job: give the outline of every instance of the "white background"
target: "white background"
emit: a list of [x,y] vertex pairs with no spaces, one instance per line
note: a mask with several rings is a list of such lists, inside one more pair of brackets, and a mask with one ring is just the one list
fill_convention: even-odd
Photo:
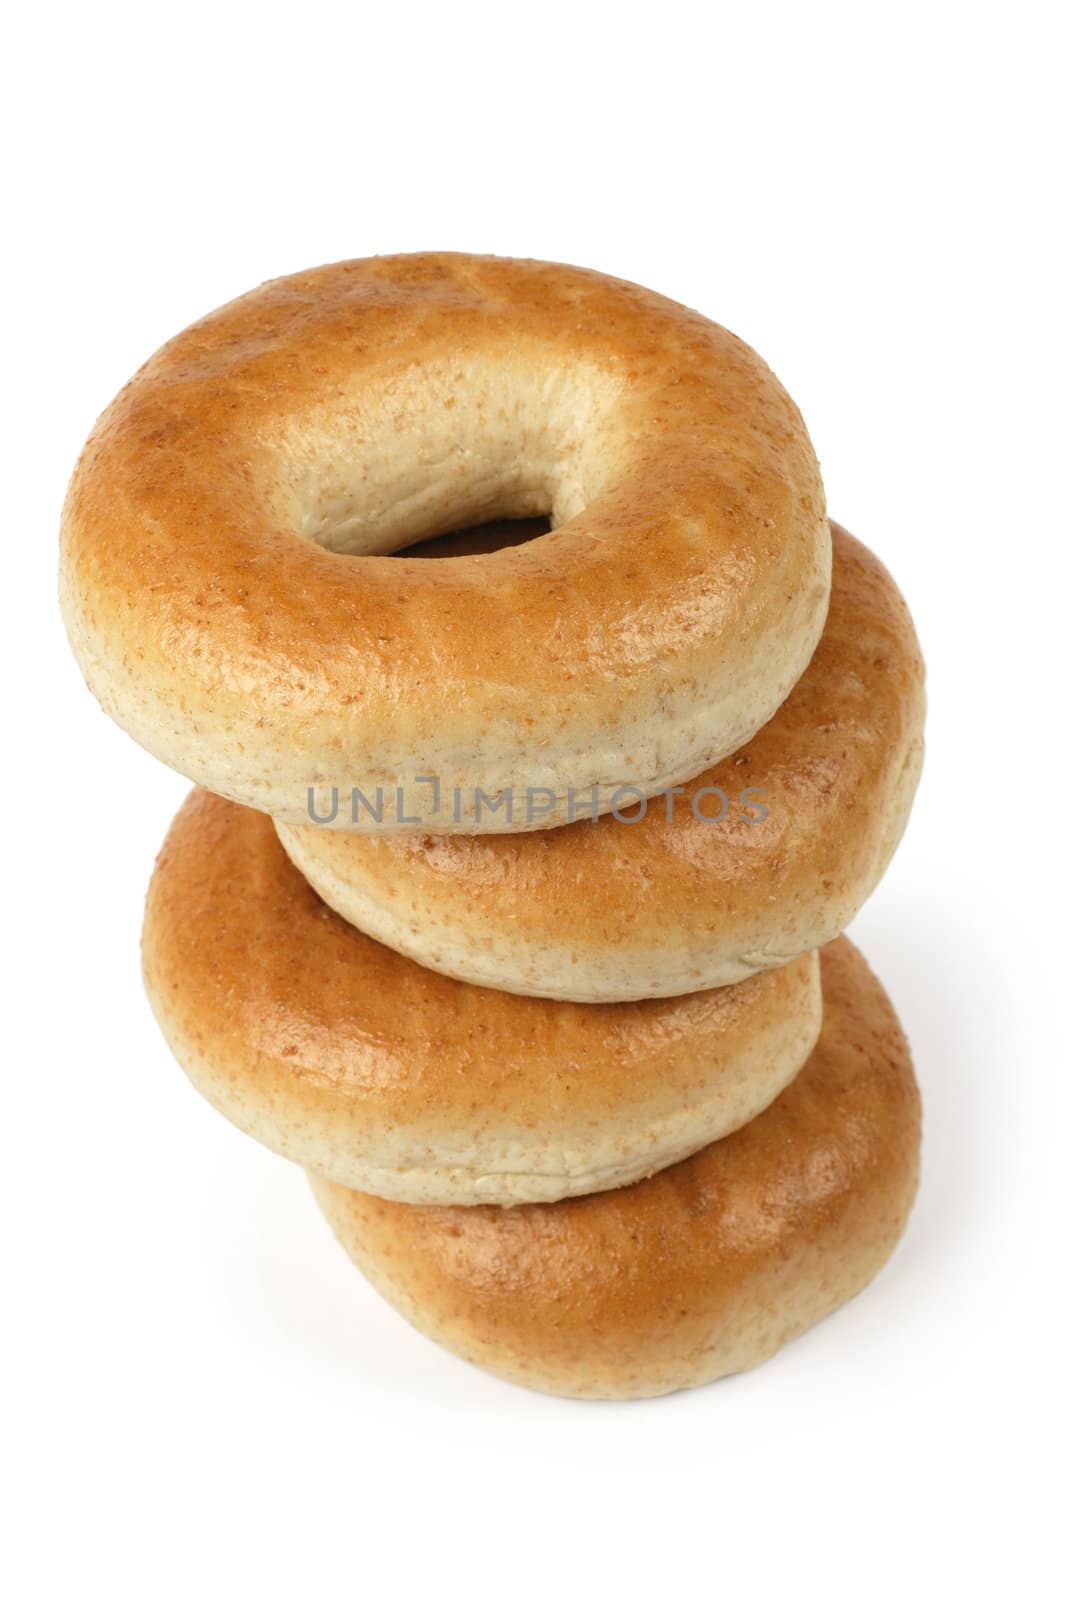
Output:
[[[542,1595],[710,1593],[719,1596],[1052,1592],[1054,1478],[1061,1463],[1063,1046],[1061,908],[1064,360],[1053,12],[1036,5],[675,6],[186,5],[24,8],[7,68],[8,239],[5,334],[7,806],[4,1257],[10,1591],[13,1595]],[[905,1243],[875,1287],[758,1372],[668,1400],[609,1406],[556,1401],[501,1385],[425,1343],[374,1297],[326,1233],[301,1175],[233,1131],[189,1089],[154,1028],[139,986],[140,905],[153,854],[185,789],[97,712],[70,659],[54,605],[55,526],[66,479],[93,418],[152,348],[200,313],[268,277],[341,256],[454,247],[576,261],[643,282],[722,320],[765,354],[800,403],[821,456],[832,511],[886,559],[911,602],[930,665],[929,761],[909,836],[854,932],[892,994],[911,1037],[926,1101],[925,1182]]]

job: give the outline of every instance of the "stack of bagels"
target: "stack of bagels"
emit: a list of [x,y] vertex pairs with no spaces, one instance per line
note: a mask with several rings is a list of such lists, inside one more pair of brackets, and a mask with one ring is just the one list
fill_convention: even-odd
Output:
[[91,690],[136,740],[197,784],[169,830],[148,892],[143,947],[147,991],[167,1041],[196,1087],[237,1126],[306,1168],[329,1225],[367,1278],[416,1328],[499,1376],[563,1396],[633,1398],[696,1385],[758,1363],[869,1283],[900,1237],[918,1181],[920,1106],[905,1039],[883,990],[842,931],[878,882],[904,829],[921,766],[924,670],[906,605],[880,562],[826,516],[818,465],[798,410],[760,357],[721,327],[656,293],[589,271],[531,261],[429,253],[346,262],[268,283],[182,332],[141,369],[96,425],[75,471],[62,520],[61,597],[70,640]]

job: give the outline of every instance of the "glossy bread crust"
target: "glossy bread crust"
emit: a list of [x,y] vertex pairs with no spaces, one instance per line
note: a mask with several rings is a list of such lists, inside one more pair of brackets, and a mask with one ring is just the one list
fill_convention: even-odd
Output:
[[506,1379],[554,1394],[585,1398],[634,1398],[691,1387],[758,1364],[864,1287],[886,1261],[903,1230],[918,1181],[921,1111],[907,1044],[887,997],[855,948],[842,938],[822,951],[824,1018],[819,1042],[804,1069],[765,1112],[731,1136],[631,1187],[547,1206],[457,1208],[400,1206],[314,1179],[312,1187],[339,1240],[371,1282],[417,1328],[452,1351]]
[[293,861],[337,911],[372,936],[449,976],[517,992],[578,1001],[633,1000],[733,983],[826,943],[844,929],[876,886],[904,830],[921,769],[925,701],[923,662],[906,602],[877,557],[834,524],[833,588],[826,625],[808,669],[778,712],[742,750],[626,821],[607,816],[536,834],[437,837],[415,829],[381,838],[280,824],[279,833]]
[[235,1124],[283,1155],[339,1181],[404,1201],[474,1203],[548,1200],[632,1181],[731,1131],[761,1110],[797,1072],[814,1044],[820,1021],[818,966],[814,956],[727,990],[629,1005],[581,1006],[521,997],[460,983],[421,967],[361,934],[326,907],[286,857],[268,817],[195,790],[170,828],[149,889],[142,941],[148,994],[166,1038],[195,1086]]
[[[809,659],[825,618],[831,553],[819,470],[799,412],[764,363],[740,340],[696,313],[632,284],[568,266],[456,254],[421,254],[345,262],[270,282],[180,333],[143,367],[98,421],[73,475],[62,524],[61,599],[70,639],[88,683],[107,711],[149,750],[203,786],[297,824],[307,820],[309,786],[327,812],[334,788],[342,798],[335,825],[350,826],[353,785],[380,803],[357,814],[361,828],[397,828],[399,785],[411,815],[420,777],[437,777],[443,798],[428,823],[436,833],[525,830],[566,820],[567,790],[582,804],[597,786],[681,782],[744,743],[783,701]],[[375,560],[426,535],[494,518],[551,514],[556,530],[531,543],[456,561]],[[479,810],[477,790],[494,800],[511,790],[514,809]]]

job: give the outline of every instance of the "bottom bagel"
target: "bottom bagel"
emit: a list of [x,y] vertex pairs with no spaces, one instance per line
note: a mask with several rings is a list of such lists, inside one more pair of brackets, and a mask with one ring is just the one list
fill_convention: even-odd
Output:
[[314,1193],[339,1241],[375,1288],[416,1328],[460,1356],[509,1381],[557,1395],[581,1398],[638,1398],[695,1386],[755,1366],[864,1288],[885,1263],[902,1233],[918,1182],[921,1109],[906,1040],[884,991],[854,946],[841,937],[822,951],[823,1026],[816,1048],[799,1075],[757,1119],[701,1152],[632,1186],[550,1204],[497,1207],[415,1206],[383,1200],[312,1177]]

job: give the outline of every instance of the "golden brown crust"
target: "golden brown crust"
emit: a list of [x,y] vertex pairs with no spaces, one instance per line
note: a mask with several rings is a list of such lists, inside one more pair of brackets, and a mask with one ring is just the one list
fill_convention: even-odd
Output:
[[164,1033],[193,1082],[230,1120],[277,1151],[341,1181],[405,1200],[498,1201],[549,1199],[635,1179],[730,1131],[760,1110],[799,1069],[817,1037],[820,1013],[817,961],[812,957],[728,990],[636,1004],[592,1007],[537,1000],[464,985],[422,968],[359,933],[326,907],[287,859],[268,817],[196,790],[179,812],[158,859],[146,906],[143,946],[146,986]]
[[[904,829],[920,771],[924,709],[923,662],[905,602],[883,565],[857,540],[835,524],[833,586],[826,626],[808,669],[782,707],[743,750],[696,778],[671,799],[658,798],[642,819],[623,823],[609,816],[535,834],[437,837],[420,832],[373,837],[309,827],[278,830],[294,861],[331,905],[374,937],[449,975],[518,992],[585,1001],[633,999],[731,983],[827,942],[844,928],[876,885]],[[709,826],[694,815],[693,798],[700,789],[717,789],[726,799],[726,819]],[[724,802],[714,794],[702,801],[703,815],[716,817]],[[764,820],[753,822],[755,803],[767,808]]]
[[[459,820],[445,806],[432,822],[436,832],[543,827],[566,813],[472,816],[473,794],[545,785],[586,795],[592,783],[679,781],[744,742],[781,702],[808,660],[825,616],[830,546],[817,464],[797,409],[755,353],[704,317],[631,284],[557,264],[444,254],[348,261],[266,284],[178,335],[143,367],[96,425],[72,480],[63,520],[61,590],[67,627],[86,678],[108,711],[154,753],[205,786],[298,823],[307,818],[307,789],[385,788],[383,825],[397,825],[393,787],[432,773],[463,794]],[[455,561],[373,560],[425,534],[485,519],[552,512],[559,527],[531,544]]]
[[905,1038],[885,994],[854,947],[841,938],[822,953],[825,1006],[822,1034],[808,1065],[764,1113],[728,1138],[632,1187],[550,1205],[470,1208],[399,1206],[316,1180],[312,1186],[337,1236],[377,1288],[417,1327],[455,1352],[509,1380],[557,1394],[581,1397],[637,1397],[687,1387],[757,1364],[863,1287],[888,1257],[904,1226],[918,1179],[920,1104]]

